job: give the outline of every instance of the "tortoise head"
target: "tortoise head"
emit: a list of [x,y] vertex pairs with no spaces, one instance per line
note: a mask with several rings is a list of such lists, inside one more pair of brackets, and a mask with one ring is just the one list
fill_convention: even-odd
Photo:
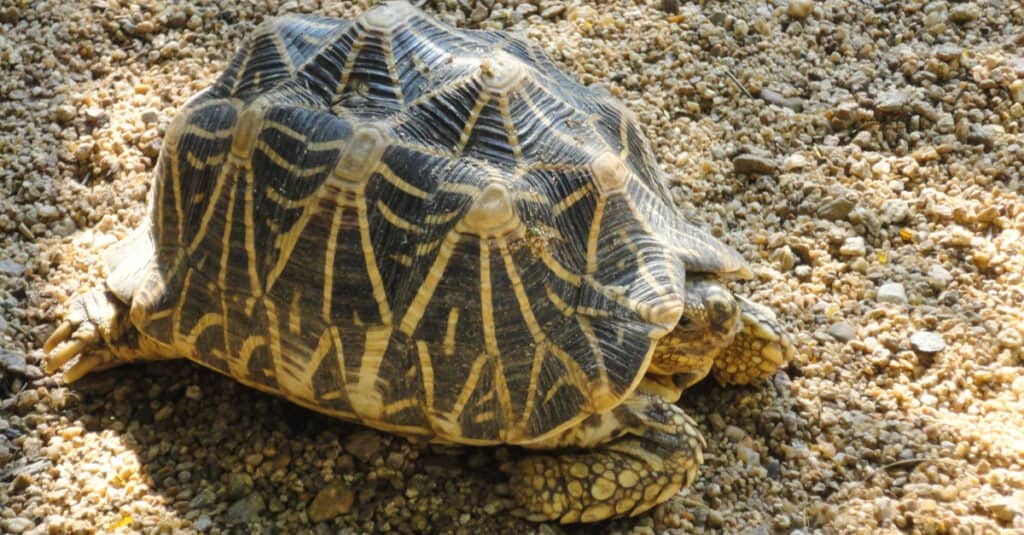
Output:
[[656,378],[657,382],[666,386],[671,384],[678,393],[704,378],[708,374],[721,350],[730,344],[742,327],[741,308],[736,298],[716,280],[696,277],[686,281],[684,311],[675,329],[661,339],[654,353],[648,373]]

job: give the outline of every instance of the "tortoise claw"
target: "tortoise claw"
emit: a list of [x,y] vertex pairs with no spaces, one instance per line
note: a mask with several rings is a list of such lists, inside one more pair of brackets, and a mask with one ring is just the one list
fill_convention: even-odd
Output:
[[64,381],[67,383],[72,383],[80,379],[92,371],[104,364],[105,360],[101,356],[94,354],[89,354],[82,357],[70,368],[64,372]]
[[90,343],[81,339],[72,339],[61,343],[51,352],[45,363],[44,369],[47,374],[51,374],[55,372],[76,356],[86,350]]
[[94,291],[77,296],[69,305],[65,319],[43,345],[43,349],[48,355],[44,364],[45,373],[51,374],[62,368],[77,357],[78,361],[65,371],[64,380],[69,383],[74,381],[103,365],[117,360],[109,352],[111,343],[117,341],[123,333],[123,325],[125,306],[110,293],[101,291]]
[[48,338],[43,345],[43,349],[45,353],[49,353],[62,342],[66,341],[70,336],[73,331],[73,325],[68,321],[63,321]]

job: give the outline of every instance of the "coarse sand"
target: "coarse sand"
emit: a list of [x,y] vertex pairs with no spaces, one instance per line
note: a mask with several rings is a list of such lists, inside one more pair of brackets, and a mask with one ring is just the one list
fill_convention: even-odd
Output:
[[656,150],[680,210],[742,252],[757,276],[735,288],[774,309],[799,345],[797,359],[762,385],[725,389],[708,380],[687,392],[680,402],[708,438],[704,467],[696,483],[647,515],[589,526],[537,525],[511,517],[506,484],[497,468],[515,449],[425,446],[311,413],[183,360],[126,367],[93,375],[70,387],[41,373],[42,346],[69,295],[103,283],[100,252],[140,222],[164,129],[184,100],[212,82],[255,25],[271,15],[298,12],[351,16],[365,10],[365,3],[301,1],[0,1],[0,533],[176,532],[245,533],[643,533],[719,531],[730,533],[864,532],[987,533],[1024,529],[1024,26],[1024,5],[1017,0],[937,1],[754,0],[690,2],[443,0],[424,7],[456,25],[522,32],[585,84],[601,84],[633,108]]

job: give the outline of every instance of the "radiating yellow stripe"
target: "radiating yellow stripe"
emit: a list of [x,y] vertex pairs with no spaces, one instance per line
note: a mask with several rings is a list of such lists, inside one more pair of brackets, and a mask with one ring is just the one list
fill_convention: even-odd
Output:
[[457,328],[460,310],[458,307],[452,307],[449,312],[445,338],[443,343],[444,353],[445,355],[450,357],[455,354],[456,346],[455,338],[457,333]]
[[620,132],[620,143],[622,147],[618,157],[622,160],[626,160],[629,156],[630,152],[629,150],[627,120],[625,112],[620,112],[619,128]]
[[538,255],[548,269],[559,278],[575,286],[579,285],[581,281],[581,277],[559,263],[551,254],[550,247],[542,247]]
[[232,377],[247,377],[250,375],[248,370],[249,362],[254,351],[266,343],[265,337],[259,335],[254,335],[245,339],[240,349],[236,359],[229,360],[229,366]]
[[223,290],[227,290],[227,277],[228,265],[231,249],[231,237],[234,220],[234,213],[237,189],[238,188],[231,186],[228,197],[228,207],[226,211],[224,228],[221,245],[221,256],[219,264],[218,279],[218,286],[222,291],[222,302],[223,300]]
[[448,182],[438,185],[438,191],[442,192],[458,194],[473,197],[479,194],[482,190],[480,187],[475,185],[462,183],[453,183]]
[[269,23],[271,32],[270,33],[271,40],[273,41],[279,57],[281,61],[284,65],[290,77],[294,77],[295,73],[295,67],[292,62],[291,57],[287,50],[287,48],[280,36],[279,30],[280,28],[279,19],[272,19]]
[[394,90],[398,101],[404,109],[405,99],[402,89],[402,83],[398,76],[391,35],[389,33],[382,41],[382,46],[385,51],[385,61],[392,84]]
[[331,312],[333,293],[333,281],[335,257],[338,244],[338,236],[343,215],[344,208],[340,206],[335,206],[332,216],[332,221],[327,240],[323,273],[324,277],[324,282],[321,315],[325,323],[332,324]]
[[186,336],[186,341],[190,346],[195,347],[195,343],[205,330],[211,327],[221,325],[221,315],[217,312],[208,312],[203,314]]
[[259,269],[257,251],[255,243],[255,209],[254,190],[255,186],[253,174],[251,169],[245,169],[245,189],[244,206],[245,228],[245,238],[246,250],[248,261],[248,269],[251,291],[253,297],[261,297],[263,294],[263,287],[259,279]]
[[434,389],[434,376],[432,364],[427,343],[422,340],[417,340],[416,346],[420,367],[421,380],[424,387],[425,412],[429,419],[434,411],[435,398]]
[[565,316],[570,316],[575,312],[573,308],[568,305],[549,285],[545,284],[545,291],[550,302]]
[[481,304],[481,317],[485,348],[488,354],[495,356],[500,355],[497,343],[496,331],[493,314],[492,289],[492,282],[490,268],[490,251],[486,240],[481,239],[479,247],[480,277],[479,285]]
[[[189,245],[189,254],[194,253],[202,241],[206,234],[210,222],[216,209],[217,203],[224,185],[229,182],[233,188],[234,182],[233,172],[237,172],[237,168],[234,164],[230,164],[223,168],[216,181],[211,199],[206,203],[206,207],[201,218],[199,227],[196,231]],[[183,223],[183,219],[178,220]]]
[[334,92],[335,95],[341,95],[347,87],[350,75],[352,73],[354,65],[360,54],[361,50],[365,44],[364,35],[359,35],[353,42],[352,46],[348,53],[345,64],[342,70],[342,76],[340,81]]
[[515,426],[520,418],[513,412],[510,393],[503,367],[502,360],[500,355],[493,355],[494,369],[494,386],[498,396],[498,403],[506,423],[505,429],[498,429],[499,437],[504,441],[508,433],[510,427]]
[[272,146],[261,139],[257,139],[255,149],[261,151],[273,163],[296,177],[305,178],[326,172],[328,168],[326,164],[310,168],[303,168],[298,166],[280,153]]
[[591,394],[590,399],[595,401],[599,405],[594,409],[599,410],[608,408],[603,404],[608,404],[613,395],[607,373],[607,368],[605,362],[605,357],[588,317],[580,315],[575,316],[581,330],[584,334],[595,360],[595,368],[598,373],[598,377],[597,384],[591,384]]
[[470,136],[483,108],[490,99],[490,94],[485,91],[481,91],[478,95],[473,107],[470,112],[460,136],[456,150],[456,154],[461,154],[464,150]]
[[[278,234],[275,240],[278,253],[275,263],[267,275],[266,286],[266,292],[270,292],[289,261],[296,245],[301,238],[306,227],[316,210],[316,198],[308,197],[303,202],[303,211],[287,232],[282,234]],[[329,248],[333,242],[328,242]]]
[[586,273],[590,275],[596,272],[598,268],[597,259],[597,247],[605,205],[605,199],[599,199],[596,205],[588,235]]
[[382,200],[378,199],[376,203],[376,206],[385,220],[394,226],[408,232],[419,234],[424,232],[422,227],[406,220],[392,211]]
[[474,361],[465,382],[451,411],[445,416],[452,422],[457,422],[462,414],[468,401],[476,387],[481,376],[481,369],[493,356],[485,354],[480,354]]
[[366,272],[371,283],[373,295],[378,307],[378,312],[382,323],[386,325],[392,325],[392,315],[389,304],[386,289],[378,268],[370,232],[367,210],[367,201],[361,190],[358,195],[357,215],[364,261]]
[[400,190],[414,197],[425,199],[429,198],[429,193],[414,186],[403,179],[396,174],[385,164],[380,164],[374,171]]
[[552,215],[556,217],[560,216],[564,211],[572,207],[574,204],[593,191],[593,186],[588,182],[561,200],[552,210]]
[[448,262],[460,238],[459,234],[453,231],[449,233],[441,244],[436,258],[413,300],[410,304],[400,324],[400,331],[407,335],[412,335],[424,313],[427,304],[432,297],[437,285],[442,278]]
[[227,153],[222,153],[215,155],[208,156],[204,161],[200,159],[190,151],[185,150],[185,159],[190,166],[196,170],[202,171],[207,168],[222,164],[225,160]]
[[301,300],[302,294],[301,290],[296,290],[291,299],[289,310],[289,322],[288,329],[290,334],[297,335],[302,332],[302,321]]
[[508,95],[501,95],[499,98],[499,107],[503,120],[503,124],[508,136],[508,141],[512,149],[513,155],[517,163],[522,159],[522,147],[518,137],[518,133],[511,116]]
[[280,326],[276,305],[272,298],[264,297],[262,301],[266,315],[267,322],[268,344],[276,382],[287,391],[292,391],[297,395],[304,389],[304,385],[294,383],[295,374],[286,365],[286,361],[296,357],[282,355],[281,347]]
[[[521,86],[515,90],[514,94],[522,99],[524,103],[528,106],[533,113],[535,118],[543,124],[549,134],[555,137],[564,144],[573,147],[579,146],[580,142],[574,139],[569,135],[565,133],[553,124],[545,113],[540,110],[529,94],[525,89],[525,86]],[[545,91],[536,84],[530,84],[535,88],[539,89],[552,96],[549,92]],[[573,108],[576,106],[567,106]],[[599,137],[594,139],[601,139]]]
[[462,211],[450,211],[452,212],[440,213],[433,213],[426,216],[425,223],[431,225],[440,225],[448,223],[460,215]]

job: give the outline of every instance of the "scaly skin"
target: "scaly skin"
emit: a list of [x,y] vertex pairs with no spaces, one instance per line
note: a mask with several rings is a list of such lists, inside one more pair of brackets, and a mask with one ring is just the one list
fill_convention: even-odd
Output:
[[678,407],[660,396],[638,391],[613,411],[581,423],[583,430],[571,429],[560,439],[595,441],[605,431],[614,436],[627,429],[627,433],[592,449],[574,453],[532,455],[502,468],[510,474],[510,488],[522,509],[516,512],[533,521],[592,522],[614,517],[639,514],[665,501],[694,480],[702,460],[703,439],[692,420]]

